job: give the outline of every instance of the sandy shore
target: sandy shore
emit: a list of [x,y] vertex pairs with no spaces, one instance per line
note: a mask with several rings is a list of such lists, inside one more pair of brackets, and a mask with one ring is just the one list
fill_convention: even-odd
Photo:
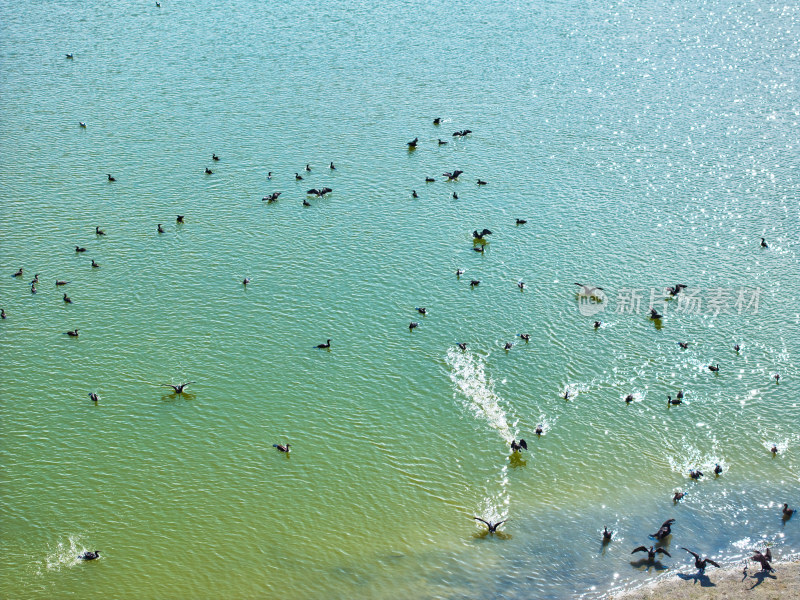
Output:
[[615,600],[658,600],[662,599],[677,600],[736,600],[740,599],[765,600],[780,600],[800,598],[800,561],[773,563],[774,572],[767,574],[758,572],[759,567],[750,563],[745,575],[742,567],[723,569],[717,569],[710,567],[704,577],[699,577],[694,573],[676,573],[654,583],[634,590],[611,593],[607,598]]

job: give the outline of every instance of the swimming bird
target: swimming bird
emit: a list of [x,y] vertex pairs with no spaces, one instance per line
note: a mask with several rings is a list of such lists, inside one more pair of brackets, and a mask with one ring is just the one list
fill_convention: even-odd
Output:
[[448,181],[452,181],[457,179],[463,172],[462,170],[455,170],[451,173],[452,172],[446,172],[442,174],[443,176],[447,177]]
[[642,551],[647,552],[648,556],[648,561],[654,561],[657,553],[664,554],[671,557],[668,551],[662,548],[656,548],[652,545],[649,549],[643,545],[634,549],[631,554]]
[[206,167],[205,168],[205,174],[209,175],[213,174],[213,172],[210,168]]
[[251,279],[252,278],[246,277],[245,277],[242,282],[242,284],[246,286],[246,285],[250,283]]
[[96,226],[96,229],[95,234],[101,236],[106,235],[104,231],[99,228],[99,226]]
[[473,247],[473,249],[474,251],[480,253],[484,253],[485,249],[483,245],[479,245],[481,246]]
[[773,445],[770,450],[773,455],[778,453],[778,448],[776,444],[773,444]]
[[63,295],[63,301],[66,303],[72,303],[72,301],[65,292]]
[[161,3],[157,1],[155,3],[156,7],[160,8],[161,7]]
[[570,389],[566,389],[562,395],[562,396],[565,400],[569,400],[571,397],[572,392],[571,391]]
[[183,224],[184,222],[184,215],[177,215],[176,219],[176,223],[180,223]]
[[714,561],[708,558],[701,559],[699,554],[688,549],[684,547],[680,547],[685,550],[694,556],[695,560],[695,567],[699,569],[701,572],[704,571],[707,565],[710,564],[720,569],[720,565]]
[[733,348],[735,352],[739,353],[741,348],[739,344],[737,344],[739,343],[735,344]]
[[676,503],[682,499],[684,496],[685,498],[686,493],[682,492],[676,492],[673,496],[673,502]]
[[91,401],[97,403],[99,399],[98,394],[93,392],[90,392],[88,395]]
[[767,548],[765,553],[762,554],[759,550],[755,550],[751,560],[758,562],[761,566],[761,570],[767,572],[774,570],[769,562],[772,558],[771,552],[770,548]]
[[117,180],[111,174],[107,174],[107,178],[109,182],[114,182]]
[[723,471],[722,467],[717,463],[716,465],[715,463],[714,472],[715,476],[719,476]]
[[310,202],[307,202],[309,201],[305,199],[304,198],[302,202],[303,206],[308,207],[312,206]]
[[416,328],[419,327],[419,323],[417,322],[410,322],[409,326],[409,330],[411,331]]
[[336,170],[336,167],[335,167],[333,162],[330,162],[329,169],[332,170]]
[[418,141],[418,137],[415,137],[413,141],[407,142],[407,145],[410,150],[412,150],[416,148]]
[[602,538],[603,544],[605,544],[609,543],[612,539],[613,532],[608,530],[606,525],[605,527],[604,525],[604,529],[602,533]]
[[423,315],[427,315],[428,312],[426,308],[424,307],[417,307],[414,309],[418,311],[417,312]]
[[788,507],[788,503],[784,503],[783,506],[782,515],[783,513],[783,519],[786,520],[790,519],[796,511],[796,509],[791,509]]
[[471,280],[470,282],[470,286],[473,287],[477,286],[481,283],[480,282],[479,280]]
[[327,187],[324,187],[319,189],[319,195],[323,197],[328,193],[332,192],[333,191],[331,188]]
[[271,180],[272,176],[272,172],[270,172],[272,171],[268,172],[267,179],[270,180]]
[[416,190],[412,190],[412,198],[418,198],[418,194],[417,194]]
[[453,199],[457,199],[459,198],[456,192],[454,192],[452,193],[452,197]]
[[594,324],[594,329],[598,329],[601,327],[602,323],[601,321],[595,321]]
[[35,285],[35,283],[31,283],[31,294],[35,294],[37,293],[37,289]]
[[650,311],[650,318],[654,320],[658,320],[662,318],[664,316],[657,312],[655,308],[651,308]]
[[91,560],[95,560],[99,558],[100,551],[96,550],[94,551],[87,551],[83,553],[78,557],[80,560],[84,560],[88,561]]
[[18,271],[13,274],[13,277],[21,277],[23,274],[23,268],[20,268]]
[[67,284],[71,282],[63,280],[56,280],[55,285],[58,286],[62,286]]
[[310,164],[307,164],[305,168],[305,171],[310,172],[311,170]]
[[687,342],[678,342],[678,346],[679,345],[681,349],[688,349],[689,345],[689,343]]
[[282,193],[283,192],[272,192],[272,193],[262,198],[262,201],[266,201],[269,203],[275,202]]
[[683,399],[684,397],[684,395],[683,390],[679,390],[676,397],[679,399]]
[[320,349],[329,349],[331,345],[331,340],[329,339],[323,344],[318,344],[316,347]]
[[170,387],[174,389],[175,393],[180,394],[184,393],[183,392],[184,388],[190,384],[195,383],[197,383],[193,381],[192,381],[185,383],[176,385],[168,384],[162,384],[163,387]]
[[4,309],[0,309],[0,319],[6,319],[7,317],[6,313]]
[[214,153],[212,153],[212,160],[214,161],[218,161],[221,159]]
[[492,521],[487,521],[479,517],[474,517],[474,519],[483,523],[488,527],[488,533],[495,533],[498,527],[507,520],[500,521],[496,523],[490,522]]
[[534,432],[537,436],[541,436],[543,433],[543,426],[541,425],[537,425]]
[[300,174],[296,172],[295,174],[295,178],[298,182],[299,181],[303,180],[303,177],[299,175]]
[[509,342],[507,342],[506,344],[505,342],[504,349],[506,351],[508,351],[513,347],[513,343]]
[[165,233],[165,231],[162,226],[163,225],[159,223],[157,227],[157,231],[160,235],[161,234]]
[[527,343],[529,342],[530,338],[530,334],[519,334],[519,337]]
[[436,125],[440,125],[441,121],[441,118],[436,118],[433,120],[433,124]]
[[457,269],[456,273],[457,277],[459,277],[466,272],[462,269]]
[[467,349],[467,344],[465,343],[457,343],[458,348],[464,351]]
[[674,517],[673,519],[669,519],[662,524],[658,531],[648,537],[650,537],[658,540],[662,540],[671,534],[671,526],[675,521]]
[[32,285],[38,283],[39,281],[39,275],[37,272],[34,277],[32,281],[31,282]]
[[484,228],[480,233],[476,230],[474,230],[473,234],[473,238],[476,239],[482,239],[487,235],[492,235],[492,232],[489,230]]
[[527,442],[523,438],[518,442],[514,439],[511,443],[511,448],[512,452],[518,452],[522,449],[528,450]]
[[487,182],[480,179],[477,180],[477,185],[487,185]]
[[436,181],[435,179],[430,177],[426,177],[425,180],[426,183],[434,182]]
[[68,53],[65,55],[67,59],[72,59],[74,58],[72,53]]
[[273,447],[278,449],[281,452],[285,453],[289,453],[291,444],[286,443],[288,444],[284,445],[278,444],[273,444]]
[[86,128],[86,123],[84,122],[79,122],[79,127],[84,128]]
[[94,268],[98,268],[101,266],[93,259],[92,258],[91,265]]
[[633,394],[629,394],[625,396],[624,400],[627,404],[628,403],[632,402],[635,398]]
[[776,383],[779,383],[780,378],[780,374],[776,372],[773,376],[774,380],[775,378]]
[[766,243],[765,238],[762,237],[761,240],[760,246],[763,248],[768,248],[768,244]]
[[446,141],[444,141],[440,139],[438,139],[438,145],[446,145],[449,143]]
[[683,289],[687,287],[687,285],[683,284],[677,284],[673,287],[669,287],[666,291],[671,296],[677,296],[681,291]]
[[523,225],[527,223],[527,220],[517,218],[516,221],[516,225]]
[[716,366],[714,365],[709,365],[708,368],[710,371],[715,372],[719,372],[720,368],[718,364]]
[[690,470],[689,473],[691,479],[697,480],[704,475],[701,471],[697,470]]
[[78,337],[79,335],[77,327],[76,329],[69,331],[65,332],[65,334],[71,337]]

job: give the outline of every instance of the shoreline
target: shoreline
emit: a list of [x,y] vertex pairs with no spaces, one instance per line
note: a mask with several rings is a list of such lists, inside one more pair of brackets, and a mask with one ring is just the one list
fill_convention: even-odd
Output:
[[663,578],[633,589],[611,591],[604,597],[608,600],[723,600],[733,600],[741,598],[757,600],[772,600],[800,598],[800,559],[786,562],[773,562],[774,571],[770,573],[761,573],[757,564],[749,562],[745,574],[742,566],[733,566],[721,569],[709,568],[705,576],[699,576],[695,571],[688,573],[673,573]]

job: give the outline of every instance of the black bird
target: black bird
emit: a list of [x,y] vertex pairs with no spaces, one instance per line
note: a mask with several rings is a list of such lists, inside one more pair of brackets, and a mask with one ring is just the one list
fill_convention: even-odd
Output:
[[768,572],[774,570],[769,562],[772,558],[771,551],[768,547],[763,555],[760,551],[756,550],[755,549],[754,554],[750,559],[758,562],[761,566],[761,571]]
[[65,55],[67,59],[72,59],[74,58],[72,53],[68,53]]
[[716,366],[714,365],[709,365],[708,368],[710,371],[715,372],[719,372],[720,368],[718,364]]
[[786,520],[790,519],[796,511],[796,509],[791,509],[789,508],[787,503],[783,503],[783,518]]
[[676,503],[682,499],[684,496],[685,498],[686,493],[682,492],[676,492],[673,496],[673,502]]
[[161,234],[165,233],[164,228],[163,230],[162,224],[158,224],[157,229],[157,231],[160,235]]
[[285,453],[289,453],[291,444],[286,443],[288,444],[284,445],[278,444],[273,444],[273,447],[278,449],[281,452]]
[[594,324],[594,329],[598,329],[601,327],[602,323],[601,321],[595,321]]
[[65,292],[63,295],[63,301],[66,303],[72,303],[72,301]]
[[86,128],[86,123],[84,122],[79,122],[79,127],[84,128]]
[[612,539],[613,532],[608,530],[606,525],[605,527],[604,525],[604,529],[602,533],[602,538],[603,544],[605,544],[609,543]]
[[31,283],[31,294],[35,294],[37,293],[37,289],[35,285],[35,283]]
[[571,391],[570,389],[566,389],[562,396],[565,400],[569,400],[571,396]]
[[321,195],[319,190],[315,188],[313,188],[308,190],[307,190],[306,194],[309,195],[314,195],[319,197]]
[[61,286],[66,285],[71,282],[63,280],[56,280],[55,285],[57,286]]
[[447,177],[448,181],[456,180],[463,171],[461,170],[455,170],[451,173],[452,172],[446,172],[442,174],[443,176]]
[[300,173],[295,173],[295,178],[298,182],[299,181],[303,180],[303,177],[298,174]]
[[771,451],[772,454],[777,454],[778,452],[778,448],[776,444],[773,444],[773,445],[770,451]]
[[38,283],[39,281],[39,273],[35,274],[34,278],[31,282],[32,285]]
[[671,296],[677,296],[681,291],[683,289],[687,287],[687,285],[683,284],[677,284],[673,287],[671,287],[667,288],[667,293]]
[[275,202],[282,193],[283,192],[272,192],[272,193],[262,198],[262,201],[266,201],[269,203]]
[[162,384],[163,387],[170,387],[174,389],[175,393],[180,394],[182,394],[185,387],[189,385],[189,384],[196,383],[196,382],[191,381],[193,382],[189,382],[177,385],[167,384]]
[[476,230],[474,230],[473,234],[473,238],[476,239],[482,239],[487,235],[492,235],[491,231],[487,229],[483,229],[480,233]]
[[506,344],[505,342],[504,349],[506,351],[508,351],[513,347],[513,343],[509,342],[507,342]]
[[214,153],[212,153],[212,160],[214,161],[218,161],[221,159]]
[[668,551],[662,548],[655,548],[653,545],[649,548],[643,545],[634,549],[631,554],[642,551],[647,552],[648,556],[648,561],[654,561],[657,553],[665,554],[667,556],[671,556]]
[[331,340],[329,339],[323,344],[318,344],[316,347],[320,349],[329,349],[331,345]]
[[184,223],[184,215],[177,215],[176,220],[177,223]]
[[463,273],[464,275],[465,271],[461,269],[457,269],[456,273],[457,277],[460,277]]
[[98,227],[100,226],[96,226],[96,235],[103,236],[101,235],[105,235],[105,232]]
[[112,175],[108,174],[107,175],[108,181],[110,182],[114,182],[117,180]]
[[433,124],[436,125],[440,125],[441,121],[441,118],[436,118],[433,120]]
[[688,549],[684,547],[680,547],[685,550],[694,556],[695,560],[695,567],[699,569],[701,572],[704,571],[707,565],[710,564],[720,569],[720,565],[714,561],[708,558],[701,559],[699,554]]
[[213,174],[213,172],[210,168],[206,167],[205,168],[205,174],[209,175]]
[[414,309],[418,311],[417,312],[423,315],[427,315],[428,312],[426,308],[424,307],[417,307]]
[[760,246],[763,248],[768,248],[768,244],[766,243],[765,238],[762,237],[761,240]]
[[332,189],[327,187],[324,187],[319,189],[319,194],[324,197],[327,193],[329,193],[333,191]]
[[98,559],[99,557],[100,551],[97,550],[93,551],[87,551],[81,554],[78,558],[81,560],[86,560],[86,561]]
[[21,277],[23,274],[23,268],[21,268],[12,276],[15,277]]
[[414,190],[412,190],[412,198],[418,198],[418,195],[416,191]]
[[479,245],[481,246],[473,247],[473,249],[474,251],[480,253],[484,253],[485,249],[483,245]]
[[435,179],[430,177],[426,177],[425,180],[426,183],[433,182],[437,181]]
[[527,220],[517,218],[516,221],[516,225],[523,225],[527,223]]
[[697,470],[690,470],[689,474],[691,479],[697,480],[704,475],[701,471]]
[[522,449],[528,450],[527,442],[523,439],[520,439],[520,441],[512,440],[511,447],[512,452],[518,452]]
[[658,320],[662,318],[664,316],[657,312],[655,308],[651,308],[650,311],[650,318],[654,320]]
[[409,326],[409,330],[411,331],[419,326],[419,323],[417,322],[410,322]]
[[329,168],[331,169],[329,170],[336,170],[336,167],[335,167],[333,162],[330,162]]
[[668,394],[668,405],[674,405],[676,406],[681,404],[682,403],[682,399],[678,398],[672,399],[670,394],[669,396]]
[[307,164],[305,168],[305,171],[310,172],[311,170],[310,164]]
[[679,345],[681,349],[688,349],[689,345],[689,343],[687,342],[678,342]]
[[624,399],[625,402],[628,403],[632,402],[635,399],[633,394],[628,394]]
[[477,185],[487,185],[487,182],[480,179],[477,180]]
[[249,277],[245,277],[242,282],[242,284],[246,286],[246,285],[250,283],[251,279]]
[[271,180],[272,174],[272,172],[268,172],[267,179],[270,180]]
[[409,149],[415,149],[417,145],[418,141],[418,137],[415,137],[413,141],[407,142],[407,145]]
[[99,268],[100,266],[93,258],[91,263],[93,268]]
[[99,399],[98,394],[93,392],[90,392],[88,395],[91,401],[97,403]]
[[679,399],[683,399],[684,395],[683,390],[679,390],[677,394],[677,398]]
[[673,519],[669,519],[662,524],[658,531],[648,537],[650,537],[658,540],[662,540],[671,534],[671,526],[675,521],[674,517]]
[[454,192],[452,193],[452,197],[453,199],[457,199],[459,198],[456,192]]
[[66,334],[67,335],[71,337],[78,337],[79,335],[77,327],[75,330],[73,330],[65,332]]
[[500,521],[496,523],[491,522],[478,517],[474,517],[474,519],[483,523],[487,525],[489,533],[495,533],[498,527],[507,520]]
[[302,202],[303,206],[308,207],[312,206],[310,202],[307,202],[309,201],[305,199],[304,198]]
[[714,470],[714,474],[717,476],[719,476],[723,471],[722,467],[718,464],[715,464]]
[[780,378],[780,374],[779,373],[775,373],[773,376],[774,380],[775,378],[776,383],[779,383]]
[[458,348],[464,351],[467,349],[467,344],[465,343],[457,343]]
[[4,309],[0,309],[0,318],[2,319],[6,319],[7,317]]
[[519,334],[519,337],[527,343],[529,342],[530,338],[530,334]]
[[471,280],[470,285],[472,287],[478,286],[480,283],[480,281],[478,280]]
[[537,436],[541,436],[544,433],[542,425],[537,425],[537,426],[535,429],[535,433]]
[[444,141],[440,139],[438,139],[438,145],[446,145],[449,143],[446,141]]

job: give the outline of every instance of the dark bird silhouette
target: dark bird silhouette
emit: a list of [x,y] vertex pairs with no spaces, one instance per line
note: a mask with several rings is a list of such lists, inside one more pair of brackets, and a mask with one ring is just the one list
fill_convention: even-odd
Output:
[[214,161],[218,161],[221,159],[214,153],[212,153],[212,160]]
[[73,59],[74,57],[72,53],[68,53],[65,55],[67,59]]
[[184,388],[190,384],[195,383],[197,383],[193,381],[189,382],[177,385],[167,384],[162,384],[163,387],[170,387],[178,394],[182,394],[184,390]]
[[479,285],[480,283],[480,281],[478,280],[471,280],[470,285],[471,287],[475,287]]
[[21,277],[23,274],[23,268],[20,268],[18,271],[13,274],[13,277]]
[[278,449],[281,452],[285,453],[289,453],[291,444],[286,443],[288,444],[283,445],[279,444],[273,444],[273,447]]
[[417,322],[410,322],[409,326],[409,330],[412,331],[416,328],[419,327],[419,323]]
[[245,277],[242,282],[242,284],[246,286],[246,285],[250,283],[251,279],[249,277]]
[[303,199],[302,204],[303,206],[308,207],[312,206],[310,202],[307,201],[309,200]]
[[109,182],[114,182],[117,180],[111,174],[107,174],[107,178]]
[[34,278],[31,282],[32,285],[38,283],[39,281],[39,273],[35,274]]
[[719,372],[720,368],[718,364],[716,365],[709,365],[708,368],[710,371],[715,372]]
[[714,471],[715,476],[719,476],[723,471],[722,467],[717,463],[714,468],[713,473]]
[[780,379],[780,375],[779,373],[775,373],[773,376],[774,380],[775,378],[776,383],[779,383]]
[[684,395],[683,390],[679,390],[677,394],[677,398],[679,399],[683,399]]
[[37,289],[35,283],[31,283],[31,294],[35,294],[37,293]]
[[465,343],[457,343],[458,348],[464,351],[467,349],[467,344]]
[[512,452],[518,452],[522,449],[528,450],[527,442],[523,438],[518,442],[514,439],[511,444],[511,448]]
[[679,345],[681,349],[688,349],[689,345],[689,343],[687,342],[678,342],[678,346]]
[[769,562],[772,558],[771,552],[770,548],[767,548],[765,553],[762,554],[759,550],[755,550],[751,560],[758,562],[761,566],[761,570],[764,572],[769,572],[774,570]]
[[88,395],[91,401],[95,402],[96,403],[98,402],[99,398],[98,394],[93,392],[90,392]]
[[412,198],[418,198],[418,194],[417,194],[416,190],[412,190]]
[[213,172],[210,168],[206,167],[205,168],[205,174],[209,175],[213,174]]
[[71,282],[63,280],[56,280],[55,285],[57,286],[61,286],[66,285]]
[[441,118],[436,118],[433,120],[433,124],[436,125],[440,125],[441,121]]
[[762,236],[760,246],[763,248],[767,248],[769,247],[765,240]]
[[99,558],[100,551],[97,550],[93,551],[87,551],[81,554],[78,558],[86,561],[95,560]]
[[527,220],[517,218],[516,221],[516,225],[523,225],[527,223]]
[[452,198],[455,199],[459,199],[459,198],[456,192],[453,192],[452,194]]
[[664,316],[657,312],[655,308],[651,308],[650,311],[650,318],[654,320],[658,320],[662,318]]
[[336,170],[336,167],[335,167],[333,162],[330,162],[329,169],[332,170]]
[[654,561],[658,553],[663,554],[667,556],[671,556],[668,551],[662,548],[655,548],[653,545],[649,548],[643,545],[634,549],[631,554],[638,552],[647,552],[648,556],[648,561]]
[[329,339],[323,344],[318,344],[316,347],[320,349],[329,349],[331,345],[331,340]]
[[677,398],[673,399],[670,394],[669,396],[668,394],[668,405],[672,405],[676,406],[681,404],[682,403],[682,399],[681,398]]
[[676,519],[669,519],[664,522],[657,532],[649,536],[650,537],[658,540],[662,540],[671,534],[671,527],[675,520]]
[[418,141],[418,137],[415,137],[413,141],[407,142],[407,145],[409,149],[415,149],[417,145]]
[[777,445],[773,444],[772,448],[770,450],[772,454],[776,454],[778,453],[778,449]]
[[332,192],[333,191],[332,189],[327,187],[320,188],[319,195],[323,197],[328,193]]
[[566,389],[562,395],[562,396],[565,400],[569,400],[571,397],[572,393],[570,389]]
[[81,252],[86,252],[86,248],[84,247],[75,246],[75,251],[80,253]]
[[624,400],[626,403],[630,403],[631,402],[635,399],[633,394],[629,394],[625,396]]
[[485,249],[483,245],[479,245],[481,246],[473,247],[474,252],[483,253],[485,252]]
[[266,201],[269,203],[275,202],[282,193],[283,192],[272,192],[272,193],[262,198],[262,201]]
[[417,312],[423,315],[427,315],[428,312],[426,308],[424,307],[417,307],[414,309],[418,311]]
[[98,268],[101,266],[93,259],[92,258],[91,265],[94,268]]
[[440,139],[438,139],[438,145],[446,145],[449,143],[446,141],[444,141]]
[[697,480],[704,475],[701,471],[697,470],[690,470],[689,474],[691,479]]
[[437,181],[435,179],[430,177],[426,177],[425,180],[426,183],[433,182]]
[[84,122],[79,122],[79,127],[84,128],[86,128],[86,123]]
[[72,301],[65,292],[63,295],[63,301],[66,303],[72,303]]
[[710,564],[720,569],[720,565],[716,562],[708,558],[701,559],[699,554],[688,549],[684,547],[680,547],[690,553],[695,559],[695,567],[699,569],[701,572],[704,571],[707,565]]
[[483,523],[488,527],[488,533],[495,533],[498,527],[502,524],[506,522],[506,520],[500,521],[496,523],[490,522],[492,521],[487,521],[479,517],[474,517],[474,519]]
[[530,334],[519,334],[519,337],[527,343],[529,342],[530,338]]
[[6,319],[7,317],[6,313],[4,309],[0,309],[0,319]]
[[101,236],[106,235],[104,231],[99,228],[99,226],[96,226],[96,235],[97,235]]
[[310,164],[307,164],[305,168],[305,171],[310,172],[311,170]]
[[603,544],[605,544],[609,543],[612,539],[613,532],[608,530],[606,525],[605,527],[604,525],[604,529],[602,533],[602,538]]
[[595,321],[594,324],[594,329],[598,329],[601,327],[602,323],[601,321]]
[[682,499],[686,494],[683,492],[676,492],[673,496],[673,502],[676,503]]
[[303,178],[300,174],[296,172],[295,174],[295,178],[298,182],[299,181],[303,180]]
[[482,239],[487,235],[492,235],[492,232],[489,230],[484,228],[480,233],[476,230],[473,231],[473,238],[476,239]]
[[477,185],[487,185],[487,182],[480,179],[477,180]]
[[268,172],[267,179],[270,180],[271,180],[272,174],[272,172]]
[[457,277],[459,277],[466,272],[462,269],[457,269],[456,273]]
[[673,287],[671,287],[667,288],[667,293],[671,296],[676,296],[680,293],[682,289],[684,289],[688,286],[684,284],[677,284]]
[[741,348],[739,344],[737,344],[739,343],[735,344],[733,348],[735,352],[739,353]]
[[786,520],[790,519],[796,511],[796,509],[791,509],[789,508],[787,503],[784,503],[783,506],[782,515],[783,513],[783,518]]
[[162,226],[162,224],[158,224],[157,228],[157,232],[160,234],[166,233]]
[[177,223],[183,224],[184,222],[184,215],[177,215],[176,220]]
[[443,176],[447,177],[448,181],[452,181],[457,179],[463,172],[462,170],[455,170],[451,173],[452,172],[446,172],[442,174]]
[[544,433],[542,425],[537,425],[537,426],[535,429],[535,433],[537,436],[541,436]]
[[71,337],[78,337],[79,335],[77,327],[76,329],[69,331],[65,332],[66,334],[67,335]]
[[506,351],[508,351],[513,347],[513,343],[509,342],[507,342],[506,344],[505,342],[504,349]]

